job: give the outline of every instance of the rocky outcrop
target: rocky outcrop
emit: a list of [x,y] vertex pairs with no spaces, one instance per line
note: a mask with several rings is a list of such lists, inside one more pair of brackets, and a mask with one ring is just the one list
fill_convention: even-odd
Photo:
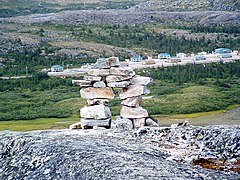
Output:
[[164,10],[160,11],[159,10],[153,11],[134,9],[135,10],[103,10],[65,11],[57,13],[45,14],[37,14],[26,16],[17,17],[11,18],[0,18],[0,21],[7,21],[19,23],[27,23],[31,24],[38,23],[42,24],[50,22],[54,24],[68,25],[91,24],[128,25],[133,25],[151,23],[159,23],[168,24],[173,22],[177,22],[181,24],[198,23],[201,25],[225,25],[232,24],[232,25],[240,23],[240,12],[222,11],[186,11],[182,12],[172,11],[168,12]]
[[197,127],[191,125],[186,122],[182,123],[173,125],[169,128],[151,128],[147,127],[138,129],[134,133],[136,137],[140,138],[144,142],[148,141],[152,142],[162,150],[170,155],[167,159],[170,160],[180,162],[193,163],[200,161],[208,161],[214,164],[213,169],[222,170],[231,170],[235,172],[239,172],[240,148],[239,144],[240,142],[240,126],[219,126]]
[[122,127],[121,125],[116,125],[117,122],[121,121],[122,117],[123,124],[127,122],[131,122],[133,126],[127,126],[137,128],[144,127],[146,124],[145,120],[149,117],[147,110],[146,110],[140,106],[142,101],[142,95],[149,93],[145,86],[150,83],[152,79],[148,77],[136,76],[132,68],[128,67],[120,67],[120,63],[118,57],[111,57],[106,59],[104,58],[98,59],[96,63],[93,65],[93,69],[88,70],[88,75],[84,76],[84,80],[73,80],[72,83],[81,87],[80,94],[82,98],[87,99],[87,107],[81,108],[80,112],[82,127],[87,128],[97,126],[109,128],[111,125],[111,113],[108,105],[109,99],[114,99],[114,93],[113,88],[120,88],[122,89],[119,96],[122,101],[122,108],[120,114],[120,116],[116,122],[113,128]]
[[[58,130],[36,131],[20,133],[5,131],[0,133],[0,179],[71,179],[73,180],[80,179],[178,179],[239,179],[239,175],[228,170],[224,171],[219,171],[201,168],[200,166],[194,166],[187,162],[183,163],[171,158],[171,149],[175,151],[175,157],[179,154],[180,157],[184,157],[182,152],[197,143],[202,144],[198,151],[191,150],[192,154],[200,155],[202,157],[206,157],[206,153],[215,157],[239,158],[239,153],[237,154],[235,150],[239,150],[239,127],[207,127],[177,126],[170,128],[141,128],[134,132],[130,131],[98,130]],[[185,154],[186,160],[189,154]]]

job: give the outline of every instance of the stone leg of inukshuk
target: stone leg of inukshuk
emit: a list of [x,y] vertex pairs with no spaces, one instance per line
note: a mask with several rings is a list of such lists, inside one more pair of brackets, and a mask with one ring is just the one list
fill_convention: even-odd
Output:
[[148,77],[136,76],[134,76],[134,77],[130,79],[130,84],[127,88],[123,88],[119,96],[122,101],[121,104],[123,105],[120,112],[120,116],[123,118],[132,120],[134,128],[138,128],[142,127],[146,125],[146,120],[149,116],[147,110],[143,108],[140,106],[142,101],[142,95],[150,93],[148,89],[147,91],[146,85],[152,81],[152,79]]
[[147,93],[146,86],[150,81],[151,83],[151,78],[147,77],[135,76],[135,73],[132,68],[128,67],[120,67],[119,63],[119,59],[116,57],[112,57],[105,59],[98,59],[93,68],[89,70],[87,75],[84,78],[84,80],[73,80],[73,83],[82,87],[80,91],[81,97],[87,99],[87,106],[80,109],[80,113],[81,119],[81,124],[83,128],[96,126],[105,127],[110,127],[111,123],[111,114],[110,110],[108,106],[109,99],[113,99],[114,95],[113,88],[121,88],[122,90],[119,96],[122,101],[123,106],[120,113],[120,120],[118,117],[118,121],[125,120],[131,121],[133,123],[132,126],[136,128],[141,127],[145,125],[145,119],[149,116],[147,111],[140,106],[142,100],[141,96]]

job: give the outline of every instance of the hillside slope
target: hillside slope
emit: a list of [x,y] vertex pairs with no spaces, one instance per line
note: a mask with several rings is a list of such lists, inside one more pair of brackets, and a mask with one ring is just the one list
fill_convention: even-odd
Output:
[[215,11],[239,11],[240,9],[240,1],[238,0],[183,0],[185,1],[179,0],[160,0],[162,1],[156,0],[149,0],[151,1],[144,2],[133,7],[133,9],[137,10],[146,11],[157,11],[155,10],[162,11],[190,11],[194,10],[199,11],[204,11],[208,10]]

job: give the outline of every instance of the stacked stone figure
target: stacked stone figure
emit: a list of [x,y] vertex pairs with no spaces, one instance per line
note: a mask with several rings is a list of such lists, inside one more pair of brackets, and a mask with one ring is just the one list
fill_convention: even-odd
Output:
[[146,85],[151,82],[152,78],[146,77],[136,76],[132,68],[128,67],[121,67],[119,61],[118,57],[111,57],[106,59],[98,59],[97,61],[84,77],[84,80],[73,80],[73,84],[79,85],[82,89],[81,88],[80,93],[81,97],[87,99],[87,106],[80,109],[80,113],[81,119],[81,126],[84,128],[96,126],[100,127],[104,127],[108,128],[111,127],[111,114],[110,109],[108,105],[109,100],[114,98],[113,88],[120,88],[122,89],[119,96],[122,101],[122,106],[120,114],[120,119],[117,120],[126,119],[131,120],[133,124],[133,127],[141,127],[145,125],[145,119],[149,116],[147,110],[146,110],[140,106],[142,99],[142,95],[149,93],[150,92],[146,89]]

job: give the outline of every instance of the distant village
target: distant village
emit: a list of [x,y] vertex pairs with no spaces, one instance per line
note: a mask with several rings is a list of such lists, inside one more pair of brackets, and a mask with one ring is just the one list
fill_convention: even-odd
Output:
[[[240,60],[240,51],[235,51],[228,48],[217,48],[216,50],[211,53],[204,52],[200,52],[196,54],[178,53],[177,53],[175,57],[170,54],[165,52],[152,56],[145,56],[136,54],[128,59],[125,59],[125,61],[121,62],[123,66],[130,66],[134,68],[141,68],[148,67],[147,65],[165,66],[168,66],[174,64],[181,64],[194,63],[192,62],[199,63],[222,62],[234,60]],[[49,75],[57,75],[61,76],[63,72],[72,74],[77,73],[84,73],[87,69],[91,69],[93,65],[89,64],[85,64],[81,68],[69,69],[68,66],[65,69],[63,65],[55,65],[51,67],[48,71],[49,71]]]

